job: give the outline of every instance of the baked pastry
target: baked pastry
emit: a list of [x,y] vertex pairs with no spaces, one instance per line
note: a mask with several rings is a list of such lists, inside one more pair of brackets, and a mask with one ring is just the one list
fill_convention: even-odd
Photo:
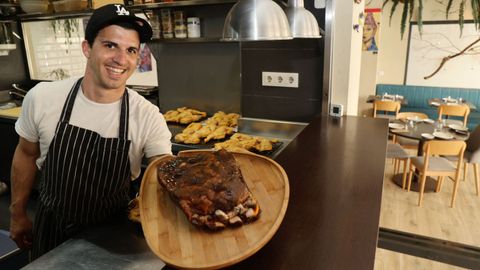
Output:
[[235,133],[237,134],[232,135],[229,140],[215,144],[215,149],[219,150],[220,149],[225,149],[233,151],[240,149],[244,149],[250,151],[255,150],[259,152],[270,151],[273,149],[273,143],[277,143],[279,140],[271,140],[264,138],[256,136],[252,136],[240,133]]
[[256,220],[260,212],[259,205],[248,188],[233,155],[225,150],[195,153],[186,153],[180,157],[174,157],[160,162],[157,169],[158,181],[166,190],[172,199],[184,213],[188,220],[194,225],[212,230],[218,230],[230,226],[238,226]]
[[172,122],[184,124],[188,124],[190,123],[199,121],[207,116],[206,112],[204,112],[197,110],[185,107],[181,107],[174,110],[170,110],[165,113],[164,116],[166,121],[168,122]]

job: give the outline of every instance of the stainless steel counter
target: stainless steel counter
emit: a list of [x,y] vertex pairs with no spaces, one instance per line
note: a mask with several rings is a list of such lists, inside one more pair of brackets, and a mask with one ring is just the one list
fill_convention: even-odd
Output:
[[67,269],[71,270],[78,269],[143,269],[162,269],[165,265],[149,248],[141,232],[140,226],[129,221],[125,218],[117,218],[97,227],[85,230],[84,232],[69,240],[25,267],[22,269],[36,270],[34,269],[42,270],[46,269],[53,270]]

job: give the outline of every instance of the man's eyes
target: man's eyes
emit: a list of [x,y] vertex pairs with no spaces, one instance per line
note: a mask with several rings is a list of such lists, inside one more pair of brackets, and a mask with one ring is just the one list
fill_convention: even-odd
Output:
[[116,45],[112,43],[105,43],[105,47],[106,47],[111,49],[116,47]]
[[[110,48],[108,49],[113,49],[119,47],[116,44],[112,43],[105,43],[105,47]],[[138,49],[134,48],[131,48],[127,49],[127,51],[129,54],[134,54],[134,55],[138,54]]]

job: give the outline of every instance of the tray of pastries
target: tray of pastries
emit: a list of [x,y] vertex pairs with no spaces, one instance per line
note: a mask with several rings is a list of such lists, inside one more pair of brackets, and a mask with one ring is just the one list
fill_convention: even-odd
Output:
[[238,122],[239,114],[233,113],[227,113],[219,111],[211,117],[204,121],[200,123],[197,122],[189,124],[188,126],[179,133],[174,136],[174,140],[178,143],[189,144],[205,144],[211,141],[221,140],[226,138],[230,136],[235,133]]

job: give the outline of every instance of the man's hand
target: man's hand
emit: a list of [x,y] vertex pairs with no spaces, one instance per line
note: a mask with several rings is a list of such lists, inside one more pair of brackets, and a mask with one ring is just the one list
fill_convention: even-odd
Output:
[[10,221],[10,237],[17,245],[21,249],[30,249],[32,245],[32,222],[30,218],[29,218],[27,214],[12,214]]

